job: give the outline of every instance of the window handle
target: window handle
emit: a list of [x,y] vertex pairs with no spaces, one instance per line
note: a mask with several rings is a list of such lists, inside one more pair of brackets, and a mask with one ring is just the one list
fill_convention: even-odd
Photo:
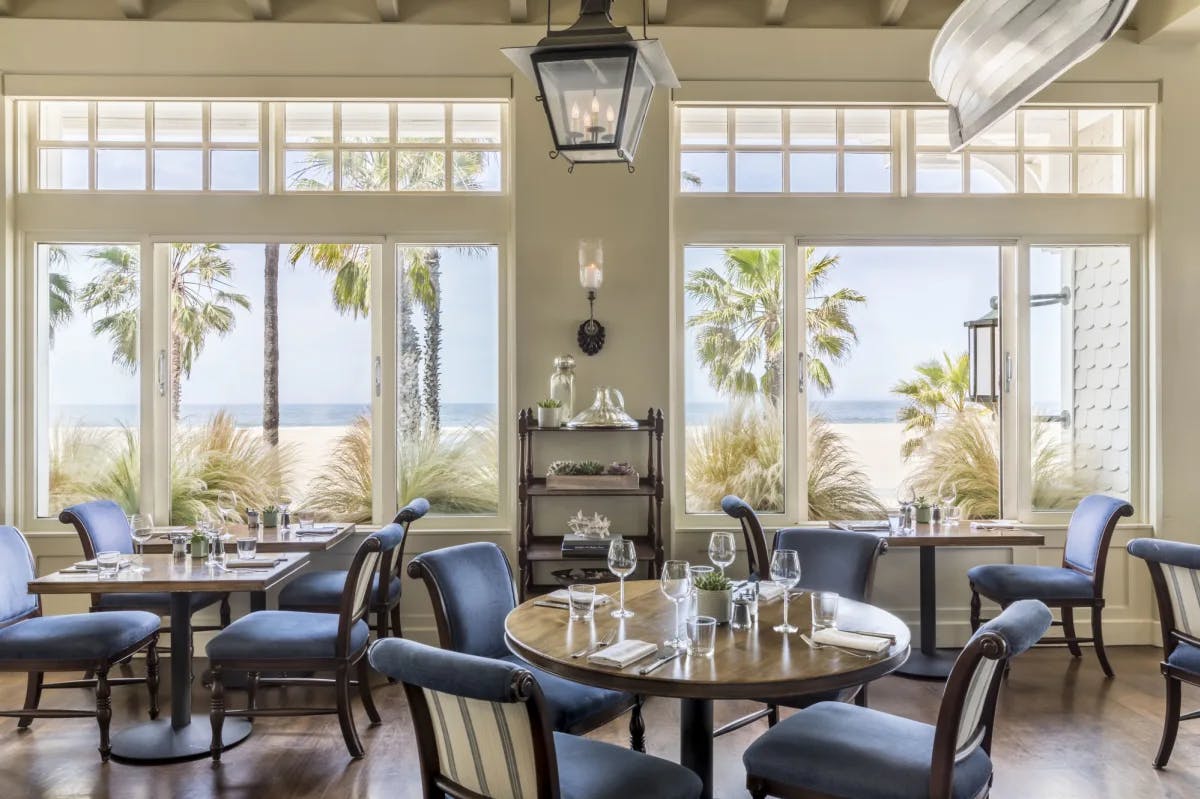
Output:
[[806,390],[807,376],[806,354],[802,352],[798,354],[799,378],[798,390],[800,394],[804,394]]
[[1005,357],[1005,393],[1011,393],[1012,389],[1014,373],[1014,358],[1011,352],[1006,352]]
[[167,391],[167,353],[165,349],[160,349],[157,364],[157,376],[159,396],[165,398]]
[[374,370],[375,384],[375,393],[376,397],[381,396],[382,388],[382,357],[377,355],[375,358]]

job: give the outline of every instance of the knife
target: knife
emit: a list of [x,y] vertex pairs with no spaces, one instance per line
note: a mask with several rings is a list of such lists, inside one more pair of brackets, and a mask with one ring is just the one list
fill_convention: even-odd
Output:
[[641,677],[651,673],[667,663],[681,656],[683,652],[681,648],[665,656],[660,655],[657,660],[639,670],[638,673]]
[[889,640],[894,643],[896,640],[896,636],[892,634],[877,632],[857,630],[841,630],[842,632],[870,637],[880,638]]

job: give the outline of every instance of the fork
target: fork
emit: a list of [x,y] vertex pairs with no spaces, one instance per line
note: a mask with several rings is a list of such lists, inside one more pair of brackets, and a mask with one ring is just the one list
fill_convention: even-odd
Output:
[[871,658],[875,656],[871,653],[864,653],[841,647],[834,645],[818,643],[813,640],[806,634],[802,633],[800,637],[810,648],[819,650],[828,648],[849,655],[862,658]]
[[616,630],[614,629],[598,642],[571,654],[571,658],[575,659],[592,654],[605,647],[612,644],[616,636]]

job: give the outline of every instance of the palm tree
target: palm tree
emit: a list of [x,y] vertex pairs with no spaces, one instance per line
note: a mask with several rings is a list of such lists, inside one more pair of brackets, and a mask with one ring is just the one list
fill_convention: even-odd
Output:
[[[168,292],[170,299],[170,345],[172,389],[171,406],[173,418],[179,419],[182,379],[190,374],[210,335],[226,335],[234,328],[236,309],[250,310],[250,302],[246,296],[232,291],[233,264],[222,255],[223,245],[180,243],[168,245]],[[78,296],[85,311],[103,314],[92,324],[95,335],[106,335],[113,342],[113,361],[133,372],[138,362],[139,267],[137,250],[128,247],[108,246],[89,251],[88,257],[102,266],[104,270],[80,291]]]
[[926,436],[933,431],[939,418],[943,416],[956,416],[966,410],[969,393],[969,357],[966,352],[956,356],[943,352],[940,361],[933,359],[918,364],[915,368],[918,376],[914,379],[901,381],[892,388],[893,393],[905,398],[906,404],[898,411],[897,420],[904,423],[904,433],[912,434],[902,445],[902,453],[906,459],[920,448]]
[[[716,389],[734,396],[751,396],[762,393],[776,402],[782,395],[784,310],[782,252],[779,248],[731,248],[724,250],[721,269],[706,267],[692,274],[684,286],[689,296],[704,308],[686,321],[689,328],[698,328],[696,352]],[[824,394],[830,393],[834,385],[828,364],[845,361],[858,337],[849,317],[852,304],[865,302],[865,296],[847,287],[825,295],[819,295],[838,259],[837,255],[825,255],[815,261],[813,248],[806,250],[806,317],[810,383]]]
[[279,442],[279,361],[278,294],[278,273],[280,248],[278,243],[264,244],[264,368],[263,391],[263,437],[269,446],[277,446]]

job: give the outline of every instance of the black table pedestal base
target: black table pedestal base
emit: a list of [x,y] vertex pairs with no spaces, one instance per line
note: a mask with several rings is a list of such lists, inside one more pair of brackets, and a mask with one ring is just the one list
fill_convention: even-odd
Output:
[[896,674],[919,679],[939,680],[944,681],[948,676],[959,653],[957,649],[936,649],[929,653],[919,650],[913,650],[905,663],[897,669]]
[[[191,724],[176,729],[168,718],[133,725],[115,734],[112,740],[112,755],[114,759],[134,763],[159,763],[209,757],[212,734],[209,719],[205,716],[195,716]],[[223,750],[235,746],[251,734],[252,724],[244,719],[226,717],[222,731]]]
[[680,700],[680,763],[701,778],[704,788],[699,799],[713,799],[713,704],[711,700],[685,698]]

